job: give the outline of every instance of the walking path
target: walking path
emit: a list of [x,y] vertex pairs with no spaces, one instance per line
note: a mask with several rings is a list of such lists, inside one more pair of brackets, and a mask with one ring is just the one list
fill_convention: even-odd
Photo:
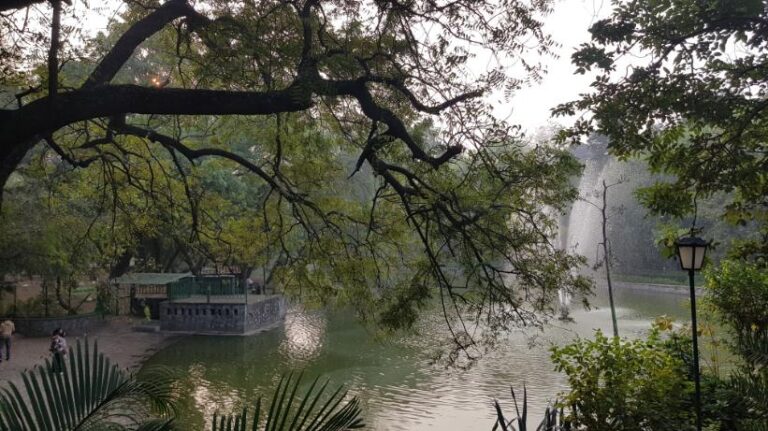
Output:
[[[140,320],[122,317],[108,319],[103,326],[87,336],[89,341],[94,339],[98,340],[99,351],[104,353],[112,362],[121,368],[136,371],[146,359],[178,338],[179,336],[160,332],[138,332],[132,330],[132,325],[142,322]],[[7,382],[11,381],[18,385],[23,385],[20,373],[26,369],[30,369],[37,364],[42,364],[49,355],[50,337],[44,337],[28,338],[21,335],[14,334],[10,361],[5,361],[5,351],[0,364],[0,387],[4,387]],[[71,336],[66,338],[70,347],[74,348],[79,337]]]

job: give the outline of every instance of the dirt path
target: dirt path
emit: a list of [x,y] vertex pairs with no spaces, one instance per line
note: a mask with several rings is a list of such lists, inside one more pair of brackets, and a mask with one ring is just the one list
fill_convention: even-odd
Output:
[[[132,370],[137,370],[146,358],[177,340],[179,336],[167,334],[160,332],[138,332],[132,330],[132,325],[141,321],[123,317],[108,319],[104,326],[88,335],[89,340],[98,339],[99,350],[105,354],[110,360],[121,368]],[[30,369],[35,365],[44,363],[45,358],[49,356],[48,350],[51,340],[47,337],[26,338],[20,335],[14,335],[10,361],[5,361],[5,351],[3,351],[3,360],[0,364],[0,386],[4,386],[7,381],[11,381],[18,385],[23,384],[20,374],[24,369]],[[66,338],[70,346],[75,347],[78,337],[71,336]]]

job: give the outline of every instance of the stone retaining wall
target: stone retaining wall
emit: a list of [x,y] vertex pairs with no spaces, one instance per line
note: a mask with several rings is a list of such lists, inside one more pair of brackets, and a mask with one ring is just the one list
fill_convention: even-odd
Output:
[[[37,337],[50,336],[55,329],[62,328],[69,335],[85,335],[99,327],[105,322],[101,314],[93,313],[83,315],[54,317],[8,317],[15,323],[16,332],[27,337]],[[5,318],[0,318],[0,321],[5,320]]]
[[160,329],[164,331],[171,331],[192,333],[235,334],[247,334],[267,327],[278,322],[284,317],[286,310],[285,299],[281,296],[273,296],[254,303],[244,304],[212,303],[173,303],[165,302],[160,304]]
[[[690,293],[688,285],[677,285],[659,284],[643,283],[621,282],[615,282],[613,286],[620,288],[636,290],[660,292],[683,295],[689,295]],[[696,295],[700,296],[705,294],[705,289],[700,286],[695,288]],[[604,282],[601,286],[605,287],[607,290],[607,286]]]

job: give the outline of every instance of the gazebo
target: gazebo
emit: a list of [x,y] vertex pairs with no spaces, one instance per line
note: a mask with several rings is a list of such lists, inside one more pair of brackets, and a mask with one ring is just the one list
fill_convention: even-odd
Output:
[[[148,305],[151,311],[151,317],[160,321],[159,329],[166,331],[205,334],[249,334],[272,326],[280,321],[285,315],[286,305],[282,295],[250,294],[241,279],[231,274],[211,274],[196,276],[190,273],[130,273],[115,279],[111,282],[119,287],[130,286],[128,299],[121,302],[130,304],[130,309],[123,312],[143,315],[143,306]],[[116,298],[116,307],[120,310],[121,301]]]

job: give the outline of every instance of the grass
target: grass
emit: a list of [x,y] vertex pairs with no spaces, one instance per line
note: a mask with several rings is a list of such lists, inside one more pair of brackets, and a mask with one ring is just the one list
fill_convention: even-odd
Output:
[[84,296],[87,294],[95,295],[97,291],[97,286],[94,284],[82,284],[72,290],[72,294],[75,295],[79,295]]

